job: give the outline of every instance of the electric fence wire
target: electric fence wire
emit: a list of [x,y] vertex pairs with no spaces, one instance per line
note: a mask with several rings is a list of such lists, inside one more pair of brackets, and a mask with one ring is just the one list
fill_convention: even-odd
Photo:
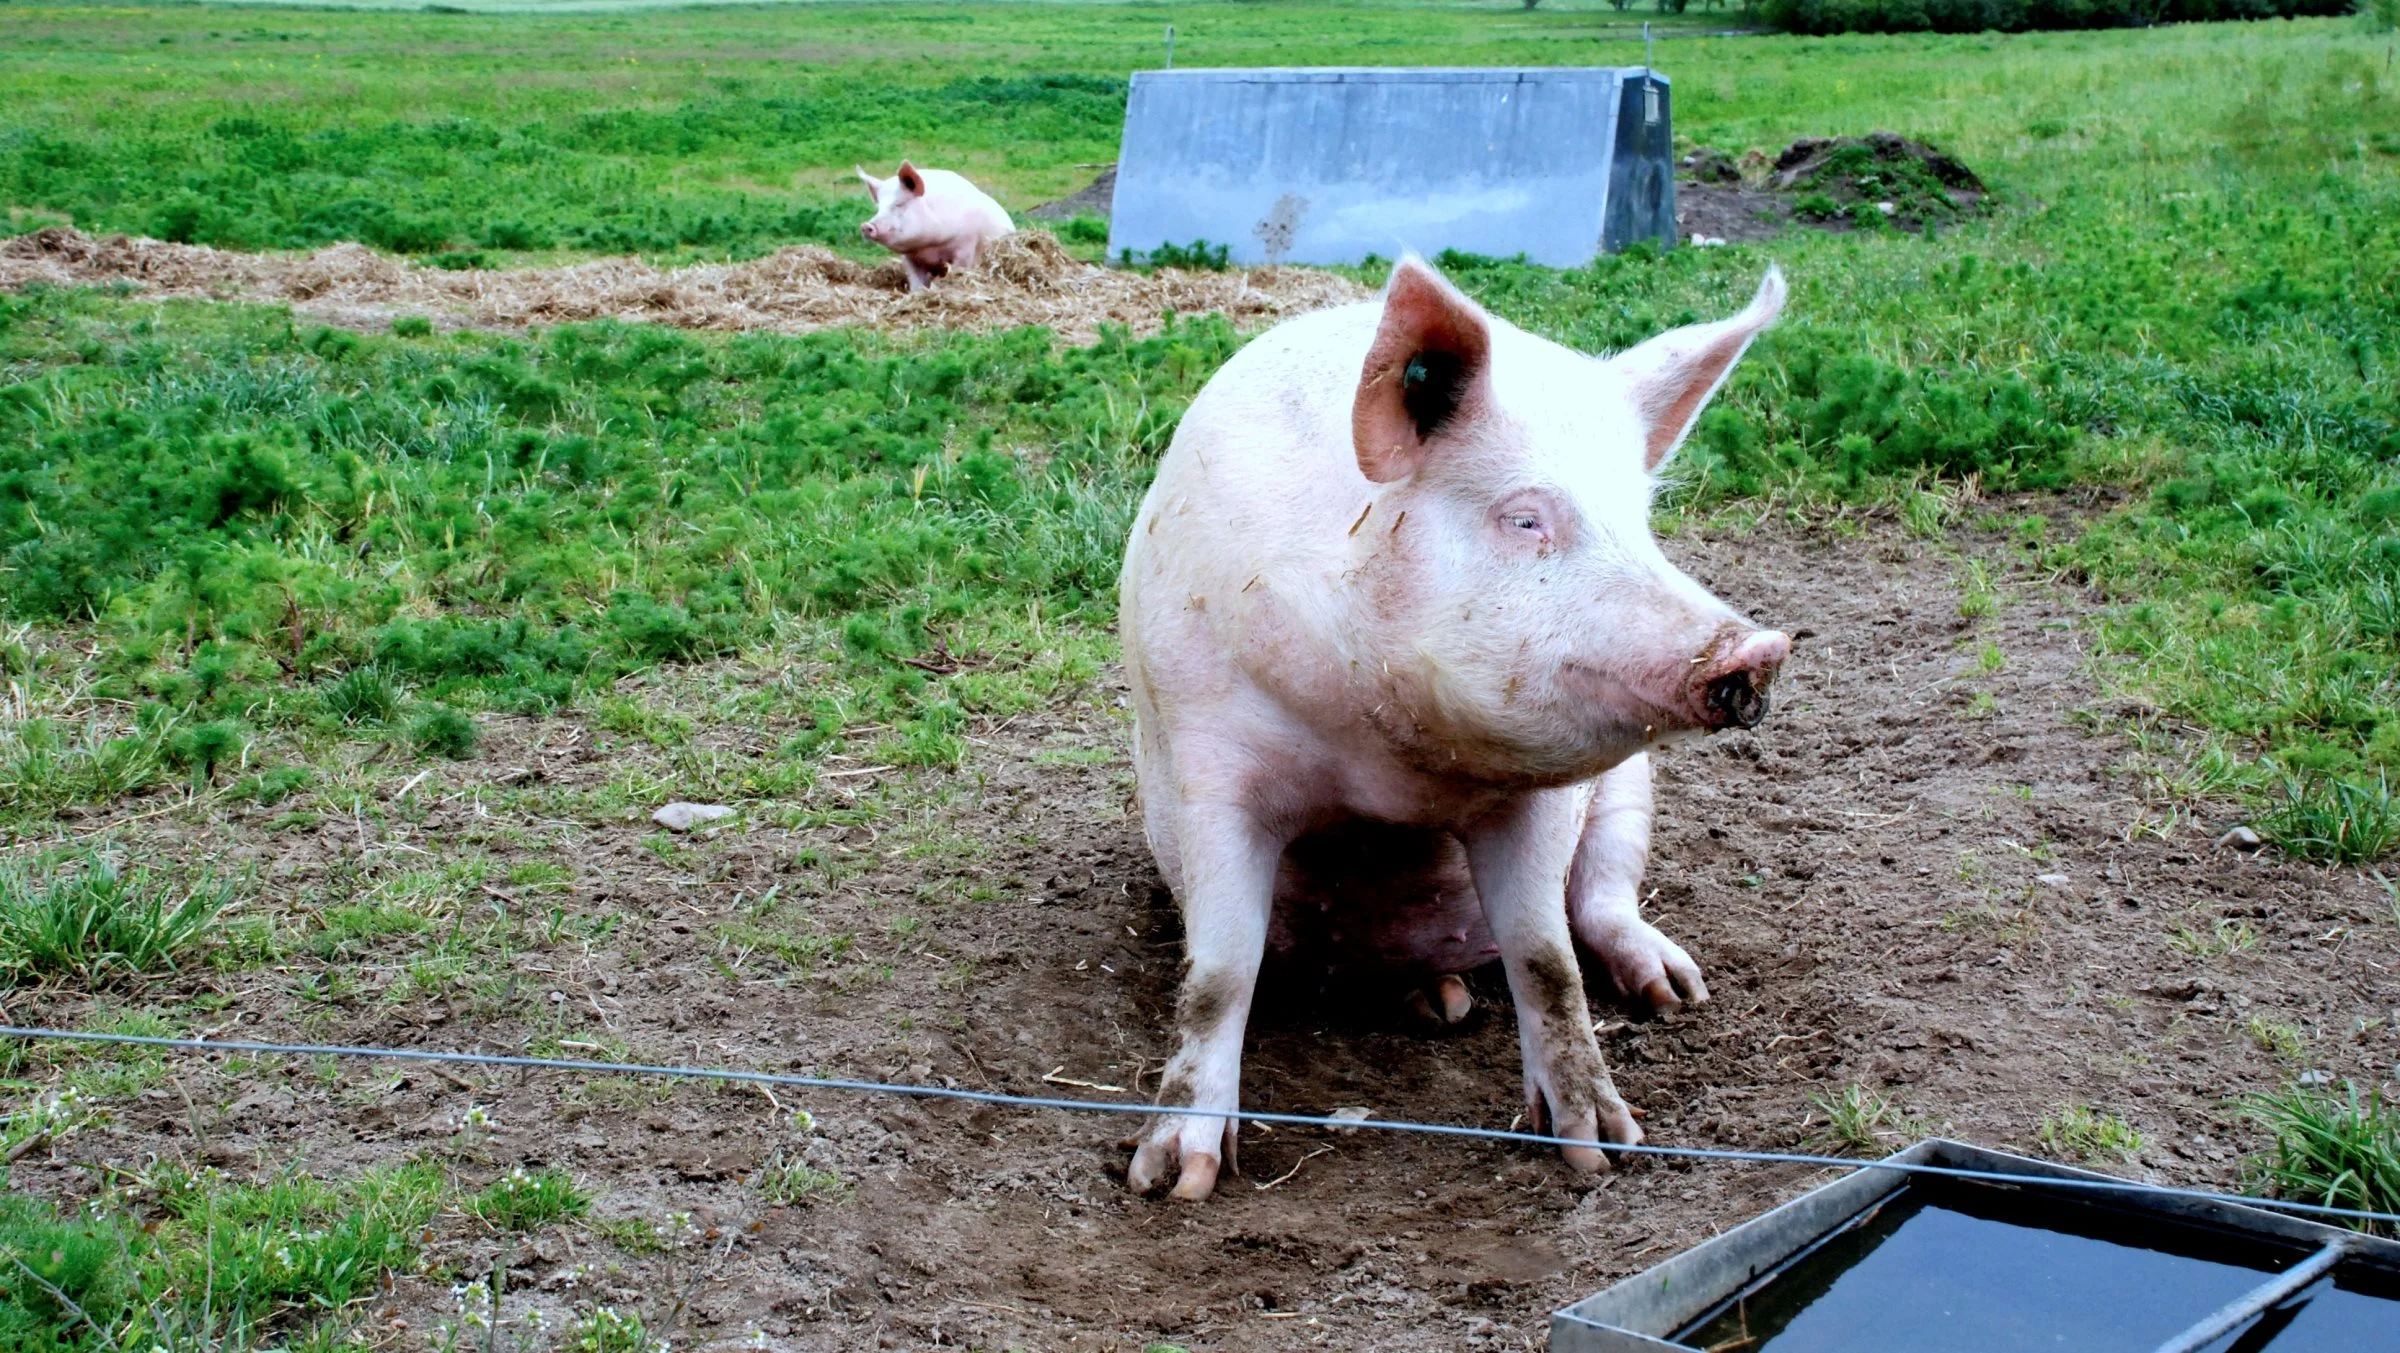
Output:
[[1891,1160],[1856,1159],[1802,1153],[1603,1143],[1511,1130],[1369,1118],[1357,1119],[1236,1109],[1230,1110],[1019,1095],[949,1087],[669,1064],[649,1064],[430,1050],[169,1037],[0,1025],[0,1037],[139,1046],[186,1051],[317,1057],[340,1057],[689,1079],[990,1104],[1009,1107],[1150,1116],[1228,1117],[1277,1125],[1409,1133],[1537,1146],[1597,1148],[1609,1154],[1703,1161],[1798,1165],[1853,1171],[1873,1169],[2023,1187],[2144,1195],[2223,1205],[2265,1208],[2353,1223],[2369,1222],[2400,1226],[2400,1214],[2099,1177],[2036,1176]]

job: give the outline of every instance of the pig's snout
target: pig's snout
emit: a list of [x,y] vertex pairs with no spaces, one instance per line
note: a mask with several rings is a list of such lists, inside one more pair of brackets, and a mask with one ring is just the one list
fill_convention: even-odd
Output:
[[1790,638],[1778,631],[1751,632],[1716,655],[1706,666],[1701,701],[1710,730],[1732,727],[1747,729],[1758,726],[1770,710],[1770,688],[1776,672],[1790,652]]

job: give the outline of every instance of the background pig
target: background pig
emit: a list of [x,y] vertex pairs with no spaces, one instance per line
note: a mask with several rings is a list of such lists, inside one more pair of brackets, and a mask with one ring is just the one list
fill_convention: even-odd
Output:
[[[1647,526],[1655,474],[1786,294],[1775,271],[1740,316],[1669,332],[1606,361],[1577,354],[1491,317],[1414,257],[1396,267],[1383,301],[1313,314],[1281,325],[1232,358],[1191,405],[1136,520],[1122,573],[1122,633],[1136,716],[1136,766],[1149,843],[1184,912],[1187,960],[1161,1102],[1219,1112],[1161,1117],[1138,1145],[1128,1183],[1141,1192],[1174,1173],[1177,1198],[1205,1198],[1234,1148],[1242,1040],[1269,934],[1290,934],[1296,909],[1361,916],[1377,962],[1416,962],[1438,1017],[1464,1015],[1467,991],[1451,974],[1498,956],[1516,1004],[1528,1110],[1561,1137],[1635,1143],[1641,1134],[1602,1066],[1574,945],[1597,954],[1619,989],[1665,1009],[1707,997],[1693,961],[1637,913],[1651,811],[1647,749],[1678,735],[1758,722],[1789,639],[1752,626],[1663,559]],[[1606,1163],[1597,1149],[1568,1148],[1567,1160],[1586,1171]]]
[[1012,220],[998,203],[959,174],[942,169],[920,170],[904,160],[893,178],[878,180],[860,167],[854,167],[878,208],[875,216],[860,227],[862,236],[900,255],[907,268],[911,291],[922,290],[931,280],[954,268],[973,267],[985,245],[1014,231]]

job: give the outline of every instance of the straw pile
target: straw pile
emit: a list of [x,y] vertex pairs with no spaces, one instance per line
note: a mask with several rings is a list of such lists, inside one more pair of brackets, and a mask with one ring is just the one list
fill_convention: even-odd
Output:
[[1221,312],[1246,327],[1366,297],[1365,289],[1331,274],[1289,267],[1219,272],[1121,272],[1076,261],[1048,232],[1024,231],[996,243],[978,269],[947,277],[912,295],[897,260],[870,267],[816,246],[791,247],[752,262],[662,269],[633,258],[606,259],[559,268],[457,272],[414,266],[347,242],[302,256],[248,254],[118,235],[97,239],[70,228],[50,227],[0,242],[0,286],[129,284],[139,295],[282,302],[319,321],[368,328],[411,313],[450,327],[502,329],[611,318],[705,329],[799,332],[840,325],[980,331],[1043,324],[1071,342],[1090,342],[1103,322],[1155,333],[1164,313]]

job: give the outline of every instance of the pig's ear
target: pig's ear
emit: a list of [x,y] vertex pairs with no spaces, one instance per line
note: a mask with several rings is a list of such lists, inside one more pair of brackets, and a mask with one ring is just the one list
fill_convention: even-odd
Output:
[[899,168],[897,177],[902,189],[910,196],[922,196],[925,190],[924,182],[918,170],[909,161],[903,161]]
[[1727,320],[1684,327],[1661,334],[1609,360],[1626,375],[1644,427],[1644,469],[1653,471],[1681,445],[1712,396],[1719,389],[1753,339],[1777,320],[1788,292],[1779,269],[1771,267],[1752,302],[1743,312]]
[[854,171],[865,186],[871,198],[880,205],[879,181],[861,166],[854,165]]
[[1386,291],[1382,317],[1362,370],[1353,408],[1354,446],[1360,469],[1371,482],[1391,482],[1413,474],[1424,462],[1427,444],[1446,427],[1477,414],[1487,401],[1490,328],[1485,313],[1422,260],[1410,254],[1396,265]]

